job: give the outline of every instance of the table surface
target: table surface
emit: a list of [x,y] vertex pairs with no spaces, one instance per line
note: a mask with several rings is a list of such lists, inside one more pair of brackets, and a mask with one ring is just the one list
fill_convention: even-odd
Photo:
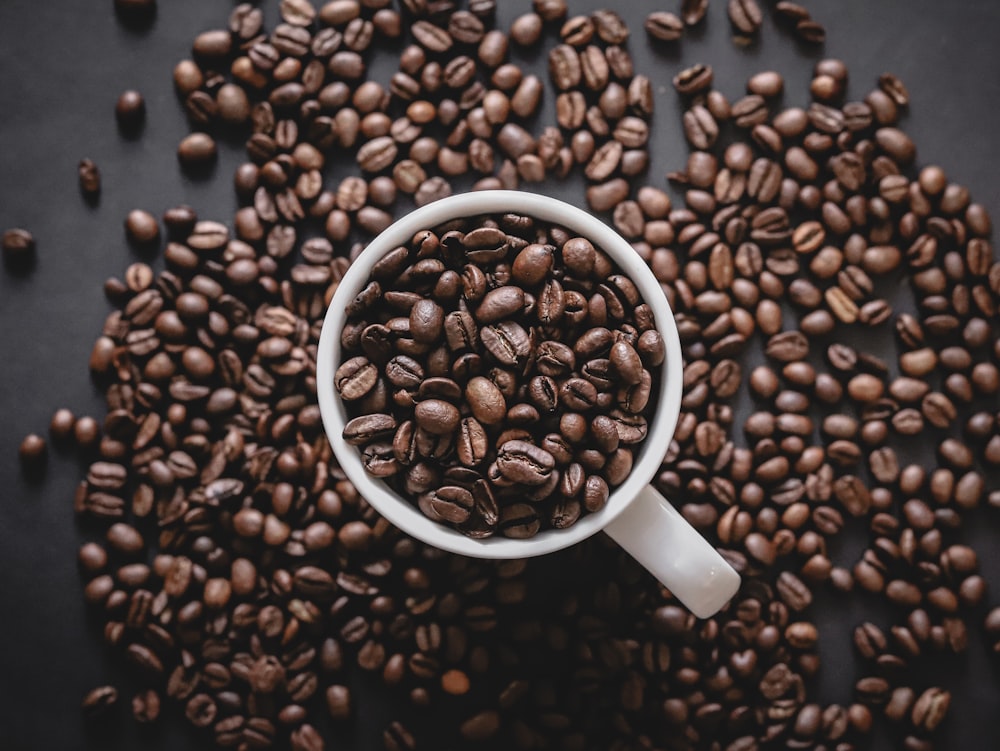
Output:
[[[85,733],[78,702],[88,688],[120,678],[120,668],[102,645],[99,631],[86,616],[74,555],[84,536],[73,520],[71,499],[83,467],[67,453],[52,451],[46,480],[29,483],[20,473],[16,449],[23,434],[45,431],[54,408],[68,405],[78,414],[103,415],[103,403],[88,377],[87,355],[109,309],[100,289],[104,280],[140,257],[126,245],[121,223],[128,210],[139,206],[158,214],[171,205],[188,202],[204,217],[228,219],[237,207],[229,178],[242,156],[241,144],[223,145],[214,175],[194,181],[178,169],[173,149],[188,129],[170,80],[173,63],[187,55],[196,32],[222,26],[233,3],[222,0],[172,0],[161,2],[156,22],[144,32],[129,31],[116,21],[110,0],[2,0],[0,18],[0,228],[27,226],[38,240],[38,262],[27,275],[0,272],[0,722],[0,747],[11,749],[182,749],[198,741],[179,720],[146,732],[130,722],[97,735]],[[989,0],[841,0],[806,3],[829,31],[823,54],[844,59],[850,67],[853,95],[862,96],[884,70],[898,74],[908,84],[913,102],[902,124],[918,144],[920,164],[937,163],[1000,218],[1000,140],[997,136],[1000,5]],[[812,64],[822,53],[798,45],[767,16],[759,44],[741,49],[732,43],[722,0],[712,1],[707,23],[668,50],[651,48],[640,24],[653,8],[675,9],[679,2],[615,4],[630,21],[636,69],[648,73],[656,84],[655,136],[649,182],[663,185],[665,171],[682,167],[687,154],[679,126],[679,105],[668,81],[679,69],[699,60],[713,64],[720,90],[736,98],[751,72],[773,68],[786,74],[786,103],[804,103]],[[943,747],[979,751],[996,748],[1000,732],[1000,674],[976,637],[967,654],[940,663],[927,678],[954,691]],[[821,600],[812,609],[824,635],[818,702],[849,702],[855,661],[850,644],[850,630],[867,616],[870,603],[849,597],[846,607]],[[1000,603],[1000,519],[984,510],[967,525],[965,536],[981,553],[993,605]],[[147,99],[148,119],[141,136],[127,139],[117,131],[112,110],[119,91],[138,87]],[[95,160],[103,172],[104,190],[96,206],[85,203],[77,190],[76,165],[85,155]],[[354,736],[335,747],[378,748],[380,706],[363,711]],[[498,3],[501,28],[530,6],[527,0]],[[553,186],[553,194],[581,203],[582,187]],[[571,0],[574,13],[603,6],[594,0]],[[876,738],[872,748],[889,748],[888,740]]]

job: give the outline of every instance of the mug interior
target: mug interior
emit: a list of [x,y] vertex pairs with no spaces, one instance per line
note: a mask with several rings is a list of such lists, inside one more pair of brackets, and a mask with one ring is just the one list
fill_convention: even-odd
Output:
[[[657,472],[673,434],[679,414],[682,389],[682,355],[676,323],[659,283],[628,242],[600,219],[572,205],[547,196],[520,191],[495,190],[460,194],[426,205],[402,217],[372,240],[351,266],[337,288],[326,315],[317,352],[317,388],[319,404],[326,433],[340,465],[362,496],[384,517],[410,535],[426,543],[451,552],[482,558],[523,558],[564,549],[596,533],[618,516]],[[416,232],[437,227],[452,219],[503,213],[523,214],[561,227],[590,240],[614,260],[617,266],[636,284],[644,301],[652,308],[656,327],[665,342],[666,356],[662,369],[656,410],[627,480],[613,490],[603,510],[582,515],[576,523],[563,530],[545,530],[530,539],[505,538],[500,535],[476,540],[426,517],[415,504],[395,492],[387,483],[366,473],[358,447],[348,444],[341,435],[349,417],[334,385],[334,374],[341,359],[340,337],[346,321],[346,307],[367,283],[372,265],[387,252],[410,241]]]

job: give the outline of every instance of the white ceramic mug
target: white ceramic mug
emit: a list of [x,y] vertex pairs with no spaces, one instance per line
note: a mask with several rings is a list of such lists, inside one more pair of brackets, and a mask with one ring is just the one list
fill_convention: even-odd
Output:
[[[501,559],[533,557],[566,548],[602,530],[610,535],[696,615],[703,618],[716,613],[737,591],[741,579],[712,546],[649,484],[661,465],[679,417],[682,393],[682,352],[673,314],[658,281],[632,247],[606,223],[582,210],[551,197],[519,191],[483,191],[452,196],[417,209],[395,222],[370,242],[349,269],[338,286],[325,317],[317,354],[317,393],[326,433],[341,467],[365,499],[383,516],[408,534],[438,548],[473,557]],[[433,228],[455,218],[511,212],[559,225],[587,239],[610,256],[638,288],[643,299],[651,308],[666,348],[656,410],[628,478],[612,492],[603,510],[584,515],[568,529],[544,531],[529,539],[494,537],[475,540],[425,517],[415,504],[398,495],[389,485],[365,471],[359,449],[342,439],[347,413],[334,385],[334,373],[341,360],[341,336],[346,320],[346,307],[367,283],[373,264],[394,248],[407,244],[419,230]]]

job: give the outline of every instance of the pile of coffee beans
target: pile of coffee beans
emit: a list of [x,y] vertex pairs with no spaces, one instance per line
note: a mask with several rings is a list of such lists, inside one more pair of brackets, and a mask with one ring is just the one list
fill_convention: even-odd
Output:
[[342,434],[347,442],[361,447],[365,469],[416,503],[426,516],[478,539],[495,535],[528,539],[543,529],[565,529],[586,513],[599,511],[632,470],[633,454],[647,437],[648,419],[654,413],[665,344],[634,282],[589,240],[519,214],[458,219],[444,227],[419,231],[408,245],[394,248],[374,264],[369,281],[349,306],[335,386],[351,417]]
[[[650,76],[634,71],[628,26],[614,10],[571,16],[566,0],[538,0],[505,31],[494,27],[495,1],[282,0],[280,24],[268,32],[261,9],[240,3],[225,27],[200,33],[173,77],[197,138],[184,148],[191,165],[215,151],[215,136],[243,127],[248,158],[234,176],[241,207],[229,226],[180,206],[165,213],[164,271],[137,264],[104,287],[115,304],[89,361],[109,405],[103,420],[60,412],[53,418],[52,437],[71,435],[94,458],[74,502],[90,540],[79,551],[86,600],[104,622],[104,638],[131,668],[132,710],[139,721],[155,719],[164,696],[221,747],[335,748],[373,678],[392,717],[382,736],[387,751],[420,747],[663,749],[857,748],[880,722],[910,751],[933,749],[956,708],[925,667],[962,653],[983,633],[996,642],[997,612],[984,617],[987,584],[961,530],[980,505],[1000,507],[997,313],[1000,283],[988,212],[938,166],[915,166],[917,147],[897,123],[909,100],[904,82],[886,73],[867,94],[849,96],[847,67],[839,60],[818,61],[806,105],[794,106],[779,73],[765,70],[732,99],[714,87],[711,65],[689,65],[674,76],[691,156],[670,178],[683,202],[645,182],[653,98]],[[551,177],[580,180],[592,210],[606,213],[659,279],[676,312],[685,362],[683,411],[656,483],[744,576],[741,591],[721,613],[699,623],[619,548],[601,536],[542,560],[487,562],[447,555],[411,540],[377,516],[333,462],[315,402],[315,354],[322,317],[340,279],[367,239],[409,208],[451,193],[454,185],[510,188]],[[839,704],[820,704],[814,692],[822,639],[813,600],[888,602],[889,612],[857,626],[853,645],[863,667]],[[743,0],[725,6],[740,36],[759,33],[758,4]],[[774,6],[807,42],[820,34],[798,5]],[[127,226],[133,240],[155,242],[161,231],[155,216],[135,215]],[[367,75],[374,54],[399,56],[387,86]],[[102,686],[84,699],[88,711],[113,708],[119,692]],[[520,47],[540,48],[547,71],[510,61]],[[30,252],[30,234],[4,235],[4,257]],[[536,122],[549,79],[557,121]],[[708,3],[683,2],[681,20],[698,24]],[[868,545],[855,560],[842,552],[860,529]],[[154,2],[116,2],[120,12]]]

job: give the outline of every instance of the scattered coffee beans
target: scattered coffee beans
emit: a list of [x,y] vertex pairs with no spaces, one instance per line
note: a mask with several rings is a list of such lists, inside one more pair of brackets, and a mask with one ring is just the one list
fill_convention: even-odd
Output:
[[647,15],[644,25],[646,32],[654,39],[662,41],[674,41],[680,38],[683,32],[684,22],[674,14],[664,11],[657,11]]
[[74,414],[68,408],[62,408],[57,410],[53,415],[50,422],[49,431],[50,435],[54,442],[61,443],[66,442],[72,437],[76,422]]
[[118,698],[118,690],[112,686],[100,686],[88,692],[82,701],[81,705],[84,712],[88,717],[98,717],[106,713],[116,705]]
[[[670,176],[678,198],[643,182],[652,129],[653,85],[633,63],[629,46],[648,43],[611,10],[582,15],[571,3],[538,1],[505,32],[494,28],[495,2],[288,1],[274,4],[282,22],[266,29],[262,9],[240,2],[172,71],[182,106],[197,134],[189,156],[206,155],[206,134],[224,126],[248,127],[247,153],[234,178],[240,209],[230,225],[171,209],[162,272],[139,263],[105,286],[113,304],[89,363],[108,403],[101,421],[81,416],[71,430],[92,461],[74,497],[74,510],[96,533],[79,554],[86,602],[105,623],[103,637],[145,680],[132,709],[142,722],[162,696],[221,747],[323,749],[340,741],[320,715],[342,724],[358,711],[353,675],[371,672],[387,686],[385,705],[414,719],[388,718],[382,739],[388,751],[417,747],[604,748],[665,744],[670,748],[858,748],[885,717],[906,749],[929,749],[945,732],[955,703],[948,691],[915,678],[1000,630],[995,610],[976,629],[988,588],[974,550],[958,542],[969,513],[983,504],[999,507],[1000,434],[993,405],[1000,383],[993,329],[1000,286],[988,212],[940,167],[924,164],[898,118],[911,99],[903,81],[886,73],[865,93],[839,60],[821,60],[801,103],[776,71],[754,76],[748,92],[722,92],[708,64],[686,64],[674,78],[692,154]],[[331,459],[315,403],[315,350],[324,309],[362,243],[410,206],[448,195],[470,173],[479,189],[583,176],[591,209],[605,212],[662,284],[676,312],[685,362],[682,412],[656,483],[744,576],[744,588],[719,615],[698,623],[621,551],[599,537],[542,560],[485,562],[446,555],[408,539],[376,515]],[[344,334],[359,360],[341,374],[362,419],[350,426],[370,468],[398,480],[439,517],[465,525],[493,490],[497,533],[524,534],[573,519],[578,507],[552,508],[527,496],[544,490],[599,507],[624,448],[607,386],[634,359],[613,340],[566,367],[555,346],[543,361],[557,372],[524,378],[524,319],[554,308],[538,264],[470,260],[455,268],[446,242],[425,259],[412,243],[384,262],[377,285],[358,298],[359,323]],[[835,601],[872,592],[892,607],[854,637],[859,666],[842,687],[845,703],[819,704],[813,695],[823,639],[812,604],[821,591]],[[563,315],[616,315],[621,289],[585,296],[565,285]],[[548,230],[553,262],[608,285],[589,253]],[[780,1],[776,18],[805,43],[820,43],[826,34],[801,5]],[[734,0],[724,5],[741,44],[760,32],[760,3]],[[539,441],[533,423],[554,399],[570,408]],[[703,22],[708,2],[685,0],[675,9],[687,26]],[[865,551],[840,566],[844,537],[864,528]],[[358,167],[329,180],[331,155],[346,154]],[[396,58],[387,81],[368,75],[387,53]],[[889,292],[902,282],[915,302],[895,309]],[[555,122],[532,125],[546,99],[553,101]],[[87,703],[98,709],[118,694],[102,688]],[[651,342],[624,337],[642,361]],[[505,483],[524,485],[523,500],[506,497]],[[553,392],[545,379],[577,381]],[[914,454],[916,435],[933,453]]]
[[519,538],[572,525],[583,514],[603,509],[610,492],[627,477],[654,410],[665,345],[634,283],[592,242],[525,216],[508,214],[454,221],[446,227],[419,231],[409,245],[394,249],[376,263],[368,283],[349,307],[343,342],[343,360],[335,373],[335,386],[352,418],[344,428],[344,440],[359,447],[367,470],[416,503],[425,515],[478,539],[497,534]]

